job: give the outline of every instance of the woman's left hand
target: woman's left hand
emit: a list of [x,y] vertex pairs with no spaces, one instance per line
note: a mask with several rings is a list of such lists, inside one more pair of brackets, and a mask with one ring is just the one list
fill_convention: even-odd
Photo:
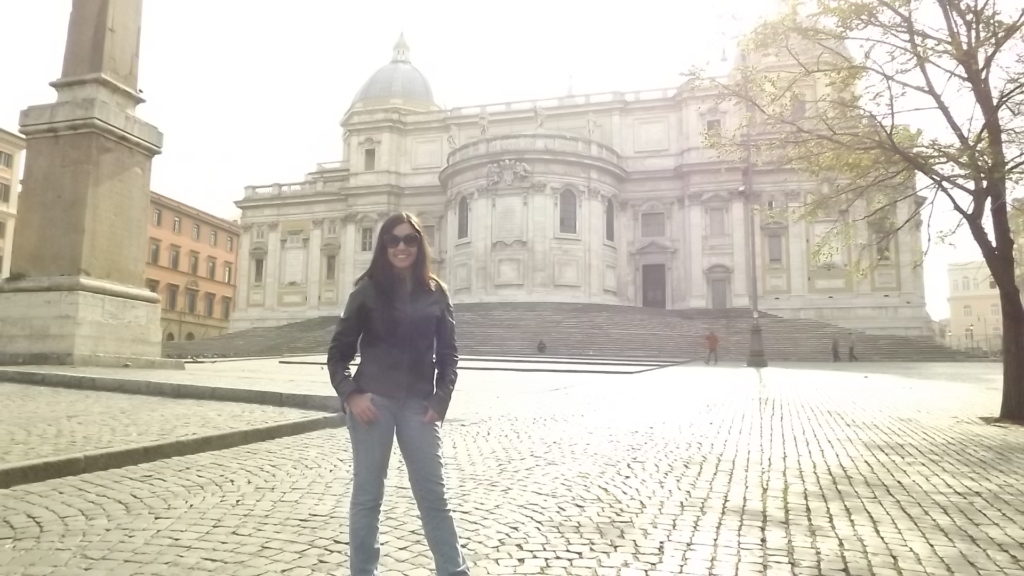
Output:
[[424,422],[430,424],[438,422],[440,419],[436,412],[432,408],[428,408],[428,410],[424,418]]

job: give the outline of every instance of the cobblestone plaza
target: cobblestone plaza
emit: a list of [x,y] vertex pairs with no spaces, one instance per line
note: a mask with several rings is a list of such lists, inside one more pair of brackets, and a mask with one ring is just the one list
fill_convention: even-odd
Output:
[[[755,370],[737,367],[677,366],[603,374],[583,366],[573,373],[464,370],[444,431],[449,492],[474,574],[622,575],[787,574],[1024,574],[1024,430],[982,420],[998,411],[1000,368],[996,364],[858,365],[796,365]],[[347,504],[350,482],[350,452],[344,428],[332,428],[257,443],[0,489],[0,574],[342,574],[347,570]],[[260,425],[316,414],[294,408],[3,383],[2,463]],[[383,567],[387,574],[418,576],[433,572],[401,460],[394,455],[383,515]],[[330,395],[323,368],[265,360],[192,366],[173,377],[219,386],[276,388],[294,393]],[[109,371],[126,377],[153,378],[157,371]]]

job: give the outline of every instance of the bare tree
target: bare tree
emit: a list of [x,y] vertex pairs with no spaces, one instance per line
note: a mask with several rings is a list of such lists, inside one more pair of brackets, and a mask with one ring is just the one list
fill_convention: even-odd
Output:
[[[1021,183],[1024,160],[1024,0],[817,0],[812,7],[798,6],[758,27],[744,42],[741,59],[729,79],[711,80],[726,96],[746,108],[743,125],[734,133],[722,134],[714,145],[726,153],[753,155],[757,162],[786,164],[830,183],[805,203],[809,213],[862,203],[879,251],[896,230],[933,217],[937,208],[956,211],[956,227],[966,228],[980,250],[1000,293],[1004,382],[1000,418],[1024,421],[1024,311],[1015,270],[1014,231],[1021,228],[1011,222],[1008,195],[1014,184]],[[913,209],[897,211],[909,202]]]

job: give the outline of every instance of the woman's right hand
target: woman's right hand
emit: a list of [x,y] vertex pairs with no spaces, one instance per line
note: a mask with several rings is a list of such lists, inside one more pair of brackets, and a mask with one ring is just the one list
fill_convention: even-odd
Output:
[[360,423],[367,424],[372,423],[377,417],[377,412],[371,400],[371,394],[367,393],[353,393],[348,396],[346,403],[349,413],[355,416]]

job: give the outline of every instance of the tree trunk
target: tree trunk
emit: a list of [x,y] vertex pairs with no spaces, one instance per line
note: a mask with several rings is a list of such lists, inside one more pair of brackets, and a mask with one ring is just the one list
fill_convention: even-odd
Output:
[[1000,297],[1002,306],[1003,340],[1002,352],[1003,366],[1003,394],[999,418],[1024,422],[1024,309],[1019,292],[1014,285],[1013,291],[1000,288]]

